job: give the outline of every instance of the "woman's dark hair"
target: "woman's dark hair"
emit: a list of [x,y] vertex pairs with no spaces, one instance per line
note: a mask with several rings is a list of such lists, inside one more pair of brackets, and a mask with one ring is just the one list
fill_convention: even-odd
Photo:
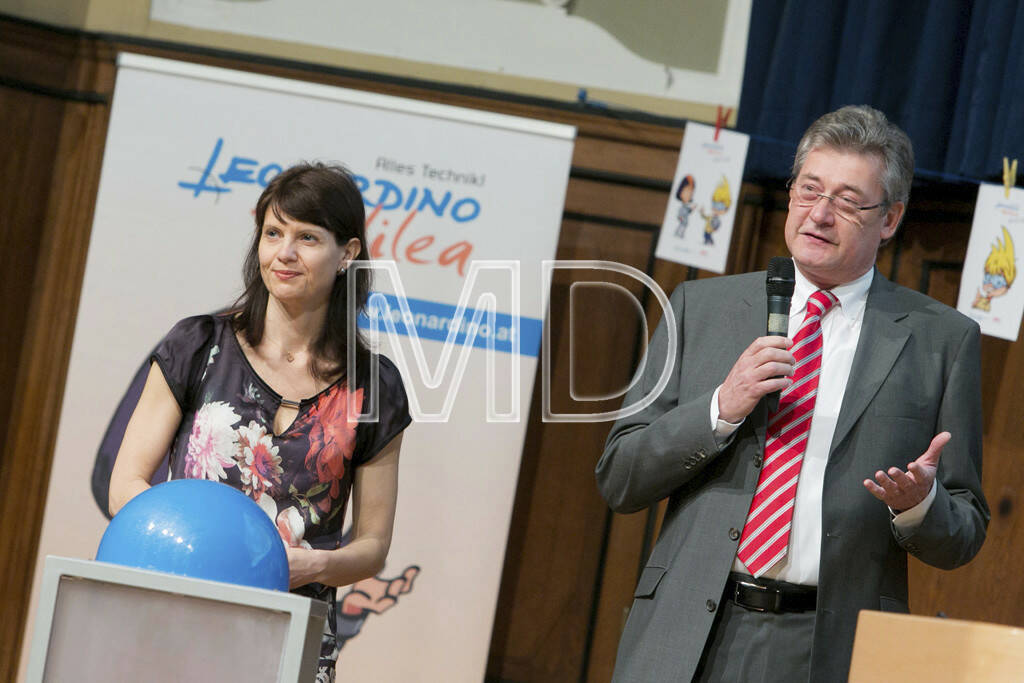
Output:
[[[369,257],[365,235],[365,212],[361,193],[352,176],[345,168],[317,163],[302,163],[285,170],[271,180],[257,201],[253,239],[243,264],[244,291],[233,307],[237,312],[233,320],[234,329],[254,348],[263,340],[268,291],[261,275],[258,250],[265,217],[269,209],[280,220],[287,218],[319,226],[329,231],[339,246],[344,246],[352,237],[360,240],[360,251],[355,260],[368,261]],[[355,317],[365,308],[370,288],[370,270],[361,268],[352,273],[344,273],[336,277],[330,295],[325,323],[311,350],[310,370],[316,379],[346,375],[348,324],[356,325]],[[362,336],[356,328],[356,364],[360,364],[369,351]],[[349,318],[347,289],[350,281],[355,281],[355,308]]]
[[681,199],[681,195],[682,191],[688,187],[695,187],[695,178],[691,175],[685,175],[681,180],[677,188],[675,195],[676,199]]

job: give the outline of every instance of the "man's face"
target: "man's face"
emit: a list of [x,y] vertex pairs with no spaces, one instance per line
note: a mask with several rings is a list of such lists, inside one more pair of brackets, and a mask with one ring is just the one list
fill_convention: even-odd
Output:
[[880,181],[883,169],[881,160],[874,156],[822,147],[813,149],[808,155],[793,185],[838,198],[832,201],[821,197],[811,206],[802,206],[791,191],[785,234],[787,246],[801,272],[818,288],[831,288],[851,281],[867,272],[874,264],[880,242],[894,234],[905,207],[899,202],[865,211],[840,211],[838,205],[841,197],[858,206],[870,206],[883,202],[884,194]]

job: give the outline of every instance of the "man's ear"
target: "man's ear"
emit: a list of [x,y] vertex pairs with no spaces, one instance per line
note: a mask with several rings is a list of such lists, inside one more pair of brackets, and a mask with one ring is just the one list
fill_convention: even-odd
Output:
[[881,237],[882,241],[890,239],[895,233],[904,215],[906,206],[903,202],[894,202],[887,210],[883,220],[881,232]]

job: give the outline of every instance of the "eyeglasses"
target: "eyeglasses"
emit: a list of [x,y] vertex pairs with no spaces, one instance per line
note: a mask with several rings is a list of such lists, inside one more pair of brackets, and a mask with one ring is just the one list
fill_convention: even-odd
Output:
[[805,183],[796,184],[792,181],[788,184],[791,197],[799,206],[808,207],[813,207],[823,198],[829,201],[834,210],[838,215],[851,222],[859,224],[861,220],[861,212],[867,211],[886,206],[886,201],[867,206],[860,205],[855,201],[847,197],[830,195],[818,191],[815,186]]
[[1007,286],[1007,280],[1003,275],[996,273],[985,273],[983,280],[984,284],[990,286],[994,289],[1000,289]]

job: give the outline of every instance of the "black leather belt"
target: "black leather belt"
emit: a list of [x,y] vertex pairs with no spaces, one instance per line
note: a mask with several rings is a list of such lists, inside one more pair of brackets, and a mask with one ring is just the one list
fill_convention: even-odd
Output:
[[786,612],[799,612],[815,610],[817,590],[813,587],[768,580],[759,580],[741,574],[731,573],[725,589],[724,597],[747,609],[755,611],[779,613]]

